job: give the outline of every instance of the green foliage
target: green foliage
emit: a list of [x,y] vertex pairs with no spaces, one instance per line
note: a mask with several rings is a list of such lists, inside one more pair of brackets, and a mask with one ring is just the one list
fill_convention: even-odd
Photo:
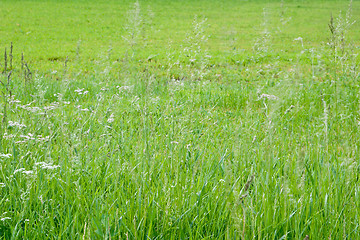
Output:
[[[317,12],[325,3],[320,1],[287,3],[254,1],[245,2],[227,1],[221,4],[217,1],[167,1],[135,2],[55,1],[3,1],[0,14],[10,16],[8,24],[0,29],[7,32],[0,41],[2,47],[7,49],[1,64],[0,83],[1,136],[0,141],[0,239],[308,239],[359,239],[359,132],[359,106],[358,41],[350,41],[360,33],[352,30],[357,23],[350,24],[351,14],[330,20],[330,32],[328,28],[331,9],[335,12],[347,6],[342,2],[326,2],[327,8]],[[317,36],[308,35],[311,28],[325,30]],[[358,2],[353,2],[352,13],[358,12]]]

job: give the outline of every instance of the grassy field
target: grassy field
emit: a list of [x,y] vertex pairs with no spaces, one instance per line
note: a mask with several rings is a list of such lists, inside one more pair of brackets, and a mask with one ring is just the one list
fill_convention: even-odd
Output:
[[20,1],[0,0],[0,91],[0,239],[336,239],[360,239],[360,233],[360,141],[359,26],[360,2],[336,1],[174,1],[157,0],[151,1]]

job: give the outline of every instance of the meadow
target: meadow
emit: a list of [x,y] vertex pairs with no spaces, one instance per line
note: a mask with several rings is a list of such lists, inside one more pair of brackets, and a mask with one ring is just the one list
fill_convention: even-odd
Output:
[[360,47],[360,1],[256,1],[176,0],[132,1],[0,0],[0,239],[308,239],[360,239],[360,207],[360,85],[359,81]]

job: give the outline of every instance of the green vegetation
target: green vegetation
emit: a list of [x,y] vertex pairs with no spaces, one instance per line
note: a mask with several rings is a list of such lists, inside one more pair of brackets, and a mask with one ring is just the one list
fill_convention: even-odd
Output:
[[284,2],[268,1],[138,1],[4,1],[0,2],[0,48],[4,52],[0,65],[0,121],[0,238],[9,239],[358,239],[360,235],[360,198],[359,193],[360,159],[359,30],[359,23],[354,21],[360,14],[360,2],[334,1],[298,1]]

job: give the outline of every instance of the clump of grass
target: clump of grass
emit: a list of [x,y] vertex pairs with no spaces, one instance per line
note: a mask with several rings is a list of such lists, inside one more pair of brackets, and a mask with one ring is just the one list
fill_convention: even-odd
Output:
[[186,37],[183,41],[182,48],[179,52],[175,51],[172,53],[168,54],[169,67],[168,72],[170,72],[170,78],[177,80],[204,80],[209,73],[210,61],[211,57],[207,51],[205,47],[208,37],[205,32],[206,25],[207,19],[195,16],[192,25],[191,31],[187,33]]
[[139,1],[136,1],[133,6],[133,8],[129,10],[128,15],[127,22],[128,20],[127,26],[126,24],[125,29],[127,32],[127,36],[122,37],[128,42],[132,51],[137,44],[140,39],[141,35],[141,26],[143,21],[141,13],[140,5]]
[[339,70],[342,75],[348,74],[352,77],[357,76],[356,63],[355,65],[357,55],[354,51],[354,46],[348,38],[348,32],[351,26],[356,22],[352,20],[352,0],[350,0],[348,8],[344,18],[341,12],[335,20],[331,14],[330,20],[328,26],[329,26],[330,34],[328,45],[331,51],[331,57],[330,61],[332,62],[333,66],[334,75],[338,74]]
[[253,47],[254,51],[260,53],[265,54],[270,51],[271,51],[270,47],[271,43],[271,35],[269,27],[269,12],[265,7],[263,10],[263,20],[261,24],[262,29],[261,32],[261,36],[260,36],[256,39]]
[[127,44],[130,49],[131,53],[130,54],[130,58],[133,59],[139,47],[143,48],[146,47],[147,38],[153,28],[153,24],[154,14],[149,5],[146,11],[143,10],[139,1],[135,1],[133,5],[128,11],[126,24],[124,28],[126,33],[123,36],[123,38]]

